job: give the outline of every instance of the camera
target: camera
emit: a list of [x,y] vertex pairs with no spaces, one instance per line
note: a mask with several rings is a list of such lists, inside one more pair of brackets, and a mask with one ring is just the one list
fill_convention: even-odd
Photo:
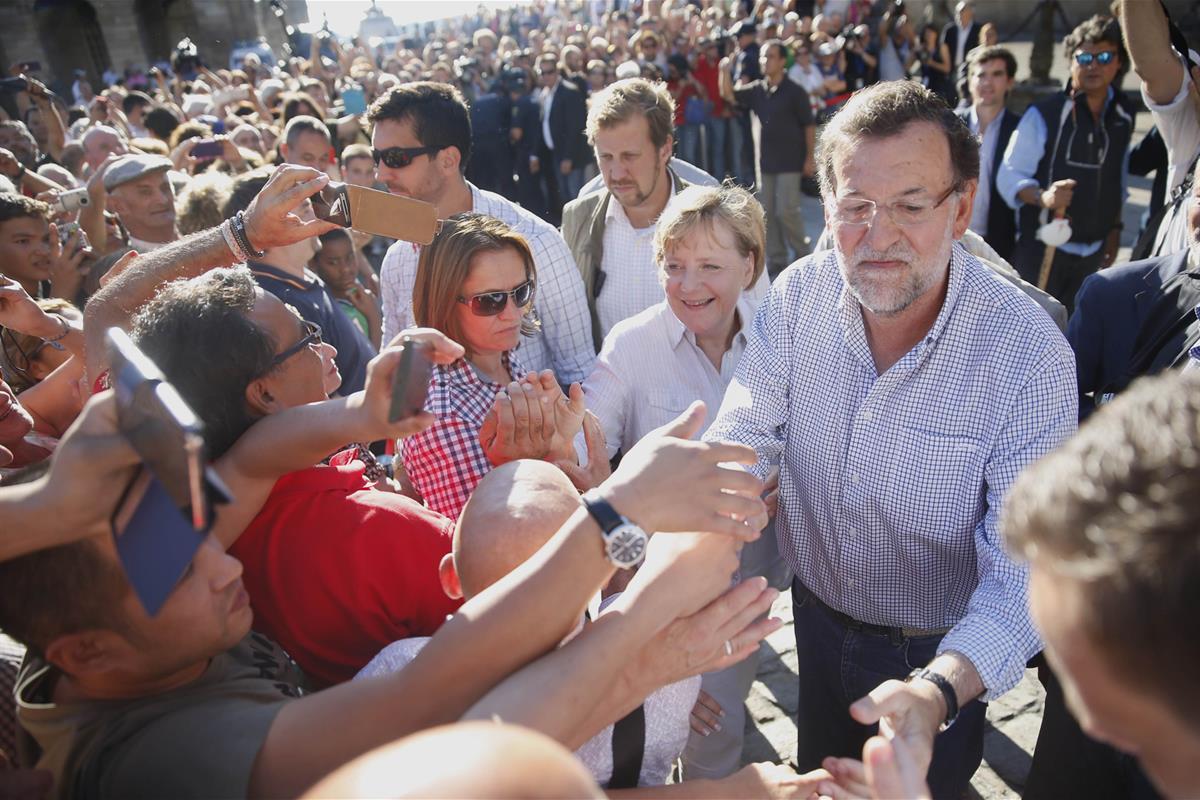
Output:
[[60,210],[65,213],[72,213],[78,210],[82,207],[90,204],[87,187],[84,187],[63,192],[58,195],[57,204]]

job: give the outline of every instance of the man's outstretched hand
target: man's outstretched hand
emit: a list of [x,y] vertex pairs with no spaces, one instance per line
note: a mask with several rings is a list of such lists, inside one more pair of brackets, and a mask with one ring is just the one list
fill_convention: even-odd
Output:
[[259,250],[285,246],[325,233],[338,227],[335,223],[312,218],[311,214],[302,216],[296,213],[304,204],[306,200],[325,186],[330,179],[325,173],[307,167],[285,164],[277,168],[261,191],[251,202],[244,215],[246,230],[251,246]]

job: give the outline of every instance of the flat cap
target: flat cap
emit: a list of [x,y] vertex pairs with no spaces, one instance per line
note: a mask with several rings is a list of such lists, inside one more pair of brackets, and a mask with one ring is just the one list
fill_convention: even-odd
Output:
[[164,172],[173,168],[172,162],[167,157],[151,154],[129,154],[120,158],[107,169],[104,176],[104,186],[107,192],[119,186],[148,174],[159,172]]

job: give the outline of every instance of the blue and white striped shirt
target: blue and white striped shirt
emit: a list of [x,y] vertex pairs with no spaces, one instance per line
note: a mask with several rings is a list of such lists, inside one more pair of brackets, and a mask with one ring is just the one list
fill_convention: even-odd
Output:
[[1042,647],[1027,609],[1028,572],[1005,553],[998,525],[1000,506],[1010,485],[1024,467],[1065,440],[1076,428],[1077,401],[1073,352],[1051,320],[1031,300],[956,244],[952,251],[947,296],[927,336],[882,375],[877,375],[858,303],[842,281],[835,250],[809,256],[783,273],[758,309],[743,356],[719,414],[703,438],[741,442],[754,447],[761,458],[753,471],[763,477],[767,464],[782,456],[778,532],[780,551],[801,581],[827,605],[867,623],[928,629],[951,628],[939,647],[965,655],[979,671],[989,700],[1013,687],[1021,678],[1026,661]]

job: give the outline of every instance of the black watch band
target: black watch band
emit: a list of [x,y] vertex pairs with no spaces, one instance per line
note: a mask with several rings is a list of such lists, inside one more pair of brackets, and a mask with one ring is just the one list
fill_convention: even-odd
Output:
[[585,507],[604,533],[610,533],[616,528],[625,522],[624,518],[595,490],[589,490],[582,497]]
[[946,717],[940,729],[944,730],[954,722],[959,712],[959,703],[954,687],[946,677],[927,668],[918,668],[909,673],[905,682],[910,682],[915,679],[922,679],[933,683],[941,692],[945,700],[947,708]]

